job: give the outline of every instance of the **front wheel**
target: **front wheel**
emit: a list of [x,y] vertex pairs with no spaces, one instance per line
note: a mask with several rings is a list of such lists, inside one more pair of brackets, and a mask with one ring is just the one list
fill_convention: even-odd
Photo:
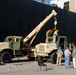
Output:
[[9,52],[3,52],[1,55],[1,62],[5,63],[10,62],[11,62],[12,58],[12,54]]
[[54,54],[53,52],[50,56],[50,59],[52,64],[56,64],[57,56],[55,51]]

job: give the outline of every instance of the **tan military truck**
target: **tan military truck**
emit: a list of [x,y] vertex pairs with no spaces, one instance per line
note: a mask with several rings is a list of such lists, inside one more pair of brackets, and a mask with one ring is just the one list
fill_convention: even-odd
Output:
[[[31,49],[26,49],[27,52],[28,52],[28,55],[27,55],[30,60],[34,60],[34,58],[36,58],[39,55],[42,56],[43,58],[45,58],[45,59],[50,59],[51,60],[51,63],[56,63],[56,52],[58,49],[59,46],[61,46],[63,50],[65,49],[68,47],[68,41],[66,36],[58,36],[55,43],[52,43],[53,40],[53,36],[51,36],[48,38],[48,43],[39,43],[39,44],[35,45],[35,47]],[[25,42],[28,41],[30,37],[31,38],[33,36],[33,38],[32,41],[30,42],[30,44],[33,42],[37,34],[38,34],[39,31],[40,31],[40,29],[43,27],[44,24],[50,19],[50,16],[52,17],[52,16],[56,16],[57,14],[53,9],[52,13],[49,16],[47,16],[47,18],[44,19],[32,32],[28,34],[23,41]],[[56,18],[55,18],[55,22],[54,23],[55,23],[55,25],[57,24]],[[56,29],[56,26],[55,26],[55,29]],[[35,34],[35,35],[34,34]],[[34,35],[34,36],[33,36]]]

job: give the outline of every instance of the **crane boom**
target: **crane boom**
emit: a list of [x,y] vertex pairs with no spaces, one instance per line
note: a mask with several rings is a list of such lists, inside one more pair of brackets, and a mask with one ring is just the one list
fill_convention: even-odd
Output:
[[[30,39],[36,34],[40,31],[40,30],[45,24],[52,16],[56,16],[58,14],[54,11],[56,10],[52,10],[52,12],[41,22],[39,22],[41,23],[36,26],[38,27],[36,27],[24,38],[23,42],[26,42]],[[36,37],[36,36],[35,35],[35,37]]]

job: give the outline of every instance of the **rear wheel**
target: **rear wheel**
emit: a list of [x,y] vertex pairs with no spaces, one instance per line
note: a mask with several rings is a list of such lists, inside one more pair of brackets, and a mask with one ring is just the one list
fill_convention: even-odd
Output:
[[1,55],[1,62],[5,63],[10,62],[11,62],[12,58],[12,54],[9,52],[3,52]]
[[54,53],[53,53],[50,55],[50,59],[52,64],[56,64],[56,62],[57,56],[55,51]]

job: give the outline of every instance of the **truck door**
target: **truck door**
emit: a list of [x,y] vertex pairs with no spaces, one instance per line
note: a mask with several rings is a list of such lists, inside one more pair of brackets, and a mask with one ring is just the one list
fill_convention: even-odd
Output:
[[20,43],[20,38],[14,38],[15,40],[13,44],[13,49],[16,50],[20,50],[20,46],[21,42]]
[[66,49],[68,45],[67,40],[67,38],[65,37],[61,38],[60,39],[60,46],[63,48],[61,49]]
[[60,38],[60,48],[61,46],[63,50],[64,48],[64,38]]

